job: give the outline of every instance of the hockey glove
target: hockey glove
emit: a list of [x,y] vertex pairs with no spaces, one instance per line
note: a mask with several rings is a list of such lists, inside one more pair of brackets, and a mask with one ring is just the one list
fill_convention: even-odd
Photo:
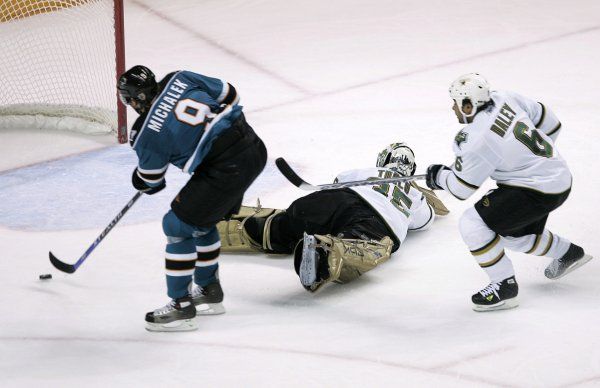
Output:
[[437,183],[437,177],[440,171],[445,170],[451,170],[447,166],[439,164],[430,165],[427,169],[426,176],[426,183],[428,187],[434,190],[439,190],[444,188]]
[[158,186],[150,186],[143,180],[139,177],[138,173],[137,168],[133,170],[132,179],[132,184],[134,188],[148,195],[152,195],[158,193],[166,187],[166,182],[164,178]]

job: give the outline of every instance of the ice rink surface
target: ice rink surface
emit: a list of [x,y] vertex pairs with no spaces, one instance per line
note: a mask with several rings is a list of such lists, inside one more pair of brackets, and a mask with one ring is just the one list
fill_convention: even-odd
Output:
[[[149,333],[144,330],[144,313],[166,304],[161,217],[186,176],[172,167],[168,176],[168,189],[156,196],[142,198],[73,276],[56,272],[48,261],[48,250],[73,263],[134,193],[128,180],[137,160],[127,145],[116,145],[113,139],[52,132],[5,130],[0,131],[0,247],[0,293],[4,307],[0,327],[0,387],[173,387],[197,385],[212,387],[600,387],[600,278],[597,193],[599,188],[598,153],[600,102],[600,1],[536,0],[495,2],[310,0],[306,1],[157,1],[125,0],[127,65],[146,64],[160,77],[175,69],[187,69],[228,80],[239,90],[248,120],[269,148],[269,165],[245,196],[245,204],[253,205],[258,197],[266,207],[284,207],[303,193],[278,176],[272,160],[283,155],[312,183],[328,183],[338,171],[374,165],[377,153],[390,142],[407,141],[417,154],[418,174],[431,163],[451,163],[451,143],[458,128],[447,92],[448,84],[460,74],[476,71],[485,75],[494,88],[513,90],[544,102],[555,111],[564,127],[556,145],[571,167],[575,182],[569,200],[549,218],[548,228],[582,246],[597,259],[559,281],[548,281],[542,273],[549,259],[511,253],[520,287],[519,309],[479,314],[471,310],[470,295],[489,282],[463,245],[457,227],[459,216],[491,186],[490,182],[465,203],[440,193],[451,212],[425,233],[411,235],[390,261],[347,286],[331,285],[313,296],[301,288],[290,257],[258,255],[221,255],[220,268],[227,314],[202,318],[199,331],[187,333]],[[42,283],[37,275],[50,272],[55,278]]]

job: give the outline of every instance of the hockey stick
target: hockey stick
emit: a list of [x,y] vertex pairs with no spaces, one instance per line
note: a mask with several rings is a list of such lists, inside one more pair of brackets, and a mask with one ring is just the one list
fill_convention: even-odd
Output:
[[331,184],[313,185],[305,181],[300,177],[297,174],[289,165],[285,159],[280,157],[276,159],[275,163],[280,172],[293,184],[303,190],[312,191],[326,190],[351,187],[360,186],[385,184],[386,183],[395,183],[411,181],[422,179],[426,179],[426,174],[401,177],[385,178],[354,181],[335,183]]
[[70,273],[74,273],[111,230],[120,220],[124,215],[142,195],[142,191],[138,191],[122,210],[117,215],[103,231],[86,251],[78,260],[75,264],[68,264],[60,260],[51,252],[49,252],[49,258],[54,267],[63,272]]

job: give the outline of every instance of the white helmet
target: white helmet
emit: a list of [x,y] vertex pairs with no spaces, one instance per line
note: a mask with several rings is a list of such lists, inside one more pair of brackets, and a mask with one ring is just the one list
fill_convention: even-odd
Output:
[[[450,97],[455,101],[461,113],[466,117],[470,117],[475,115],[478,108],[482,106],[490,100],[490,89],[489,84],[485,78],[478,73],[469,73],[461,76],[451,83],[449,90]],[[473,111],[468,115],[463,112],[462,108],[464,100],[469,100],[473,107]]]
[[415,157],[414,153],[410,147],[401,141],[400,143],[392,143],[379,153],[376,165],[378,167],[383,167],[391,169],[397,172],[403,176],[412,176],[416,169]]

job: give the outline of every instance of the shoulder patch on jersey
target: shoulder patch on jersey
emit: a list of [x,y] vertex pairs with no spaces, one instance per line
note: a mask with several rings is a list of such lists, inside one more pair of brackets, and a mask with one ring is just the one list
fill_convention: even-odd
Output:
[[468,134],[462,130],[460,132],[459,131],[455,137],[455,141],[458,147],[460,147],[461,143],[466,142],[467,140]]

